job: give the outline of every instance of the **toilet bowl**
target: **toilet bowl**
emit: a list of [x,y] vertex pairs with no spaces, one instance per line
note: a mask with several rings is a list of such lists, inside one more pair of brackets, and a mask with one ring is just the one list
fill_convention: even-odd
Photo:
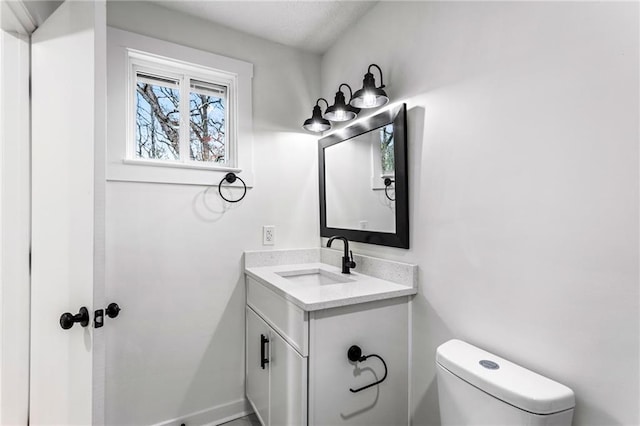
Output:
[[570,426],[575,405],[574,391],[565,386],[481,349],[459,340],[451,340],[438,347],[436,357],[438,393],[442,426]]

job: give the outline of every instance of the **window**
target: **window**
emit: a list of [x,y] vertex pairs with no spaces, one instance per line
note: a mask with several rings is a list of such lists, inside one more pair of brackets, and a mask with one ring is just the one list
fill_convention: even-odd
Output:
[[180,116],[180,86],[179,81],[166,79],[138,73],[136,77],[136,106],[135,129],[135,157],[143,159],[180,160],[179,138]]
[[252,101],[251,91],[253,66],[243,61],[108,27],[107,34],[107,110],[108,116],[106,176],[108,180],[206,185],[219,182],[228,172],[242,173],[242,177],[251,187],[253,178],[252,167],[253,160]]
[[380,146],[381,162],[382,176],[393,176],[395,171],[394,141],[393,134],[393,124],[390,124],[380,129]]
[[234,118],[233,109],[234,78],[218,70],[205,69],[194,65],[155,59],[136,52],[130,54],[132,73],[131,89],[134,93],[134,101],[130,149],[128,158],[132,159],[159,162],[208,166],[231,166],[235,164],[233,156],[235,142],[232,122]]

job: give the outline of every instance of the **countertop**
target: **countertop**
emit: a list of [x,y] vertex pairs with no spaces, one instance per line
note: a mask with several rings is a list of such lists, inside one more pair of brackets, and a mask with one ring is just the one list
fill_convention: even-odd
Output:
[[[324,263],[317,262],[313,263],[303,263],[263,266],[245,267],[245,273],[272,291],[306,311],[312,311],[373,301],[417,294],[417,285],[407,285],[396,283],[357,272],[352,270],[350,274],[342,274],[340,268]],[[351,280],[347,282],[318,285],[300,285],[278,274],[284,272],[315,270],[321,269]],[[410,268],[416,265],[406,265]]]

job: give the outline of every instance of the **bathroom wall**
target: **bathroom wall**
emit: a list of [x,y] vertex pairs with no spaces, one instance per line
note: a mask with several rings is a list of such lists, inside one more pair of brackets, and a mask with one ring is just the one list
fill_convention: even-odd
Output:
[[639,425],[639,347],[638,224],[639,8],[637,3],[549,2],[380,2],[324,55],[322,61],[322,96],[331,97],[340,83],[347,82],[358,88],[369,63],[381,65],[390,99],[408,103],[411,240],[410,251],[354,243],[354,251],[417,263],[420,267],[420,289],[413,305],[413,357],[412,408],[414,425],[438,425],[435,347],[453,337],[466,340],[572,387],[577,397],[574,425]]
[[108,424],[155,424],[190,415],[189,420],[203,424],[244,410],[244,288],[241,259],[243,249],[262,249],[262,225],[276,225],[276,248],[313,247],[319,243],[316,138],[301,130],[302,110],[309,113],[320,90],[320,58],[154,5],[137,2],[108,2],[108,25],[253,63],[254,185],[240,204],[223,205],[217,192],[218,179],[209,186],[119,182],[107,182],[106,218],[107,300],[118,302],[123,309],[119,317],[107,323],[106,420]]

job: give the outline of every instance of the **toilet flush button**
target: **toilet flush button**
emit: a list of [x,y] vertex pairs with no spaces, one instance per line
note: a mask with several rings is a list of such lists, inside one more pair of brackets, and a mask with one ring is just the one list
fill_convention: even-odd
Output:
[[488,369],[495,370],[499,369],[500,368],[498,364],[495,362],[488,360],[480,360],[479,363],[482,366]]

